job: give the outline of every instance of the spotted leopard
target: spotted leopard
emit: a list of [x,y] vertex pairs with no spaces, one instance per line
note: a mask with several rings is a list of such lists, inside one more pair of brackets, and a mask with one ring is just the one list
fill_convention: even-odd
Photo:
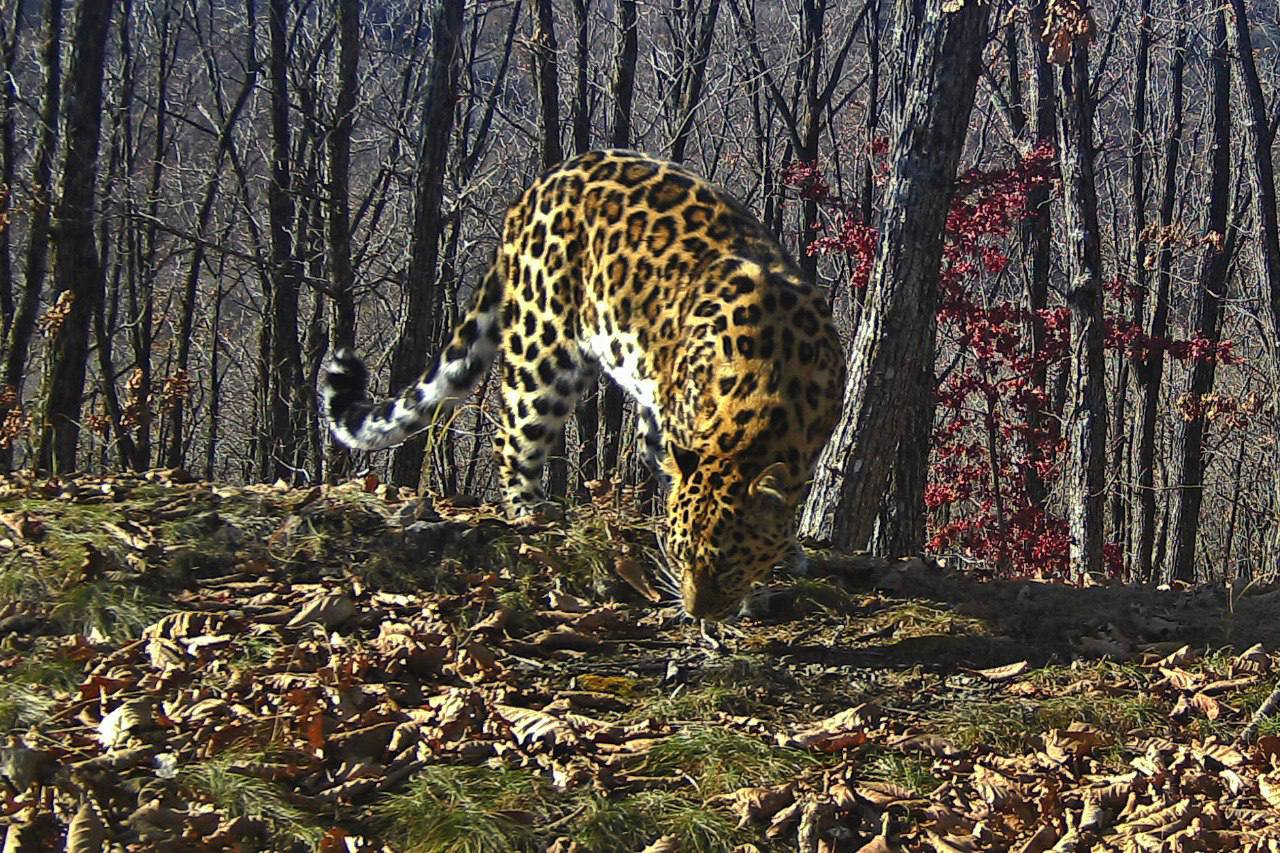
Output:
[[687,613],[716,620],[732,614],[748,592],[792,547],[794,512],[807,479],[838,418],[844,381],[844,356],[826,301],[764,226],[732,197],[681,166],[626,151],[594,151],[569,160],[540,176],[507,212],[501,244],[468,312],[417,383],[395,398],[378,401],[368,396],[366,366],[347,349],[334,354],[323,376],[322,397],[331,429],[339,440],[358,449],[380,449],[398,444],[467,397],[487,372],[500,346],[506,352],[501,372],[504,410],[495,444],[504,499],[513,515],[536,507],[543,497],[540,482],[545,460],[577,400],[602,367],[637,403],[645,456],[667,482],[664,551]]

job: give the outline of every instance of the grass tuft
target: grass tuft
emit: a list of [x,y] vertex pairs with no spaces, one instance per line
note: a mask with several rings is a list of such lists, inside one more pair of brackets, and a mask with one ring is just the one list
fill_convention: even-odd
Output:
[[242,751],[231,751],[182,769],[178,776],[179,784],[206,797],[221,811],[233,817],[243,816],[264,822],[269,828],[275,842],[283,849],[299,843],[314,849],[321,842],[324,830],[310,821],[310,817],[287,802],[278,787],[269,781],[234,771],[235,766],[263,759],[264,755]]
[[425,768],[410,781],[405,791],[385,798],[375,809],[376,818],[386,829],[396,848],[411,853],[434,853],[439,850],[460,853],[501,853],[505,851],[538,849],[536,832],[539,816],[545,816],[544,783],[530,771],[502,768],[438,765]]

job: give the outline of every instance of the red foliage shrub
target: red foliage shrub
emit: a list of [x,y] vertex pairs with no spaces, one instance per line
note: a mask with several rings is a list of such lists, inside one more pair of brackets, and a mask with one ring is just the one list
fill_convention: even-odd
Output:
[[[1055,151],[1044,141],[1007,169],[973,170],[959,176],[947,220],[937,317],[939,363],[946,367],[935,387],[936,412],[928,481],[923,499],[930,513],[930,550],[959,552],[1006,576],[1067,578],[1070,541],[1065,517],[1040,495],[1052,493],[1066,447],[1060,430],[1062,412],[1055,412],[1043,379],[1048,369],[1068,357],[1070,349],[1070,311],[1064,305],[1032,313],[1020,300],[1003,295],[1016,288],[998,286],[1009,271],[1014,229],[1029,215],[1028,196],[1036,188],[1053,187],[1056,180]],[[843,258],[852,266],[848,287],[862,289],[868,286],[875,259],[877,232],[853,207],[836,197],[816,164],[792,164],[782,171],[783,183],[827,208],[830,221],[808,247],[809,253]],[[1138,360],[1159,349],[1175,359],[1214,359],[1225,364],[1236,362],[1230,341],[1156,339],[1125,317],[1107,315],[1106,347]],[[1119,277],[1107,283],[1107,295],[1117,302],[1130,299],[1129,284]],[[1123,549],[1110,542],[1104,547],[1108,566],[1115,575],[1122,571]],[[1043,342],[1039,351],[1032,351],[1032,329],[1038,330]]]

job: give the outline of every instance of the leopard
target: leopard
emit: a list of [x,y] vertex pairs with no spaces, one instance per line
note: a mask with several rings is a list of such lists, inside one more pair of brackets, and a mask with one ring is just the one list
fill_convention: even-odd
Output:
[[602,370],[636,402],[638,449],[664,485],[659,537],[668,587],[689,616],[715,623],[730,619],[774,566],[792,558],[797,510],[817,460],[841,415],[846,358],[827,300],[770,230],[737,199],[685,166],[633,151],[597,149],[550,168],[527,187],[505,214],[500,241],[465,314],[452,327],[448,345],[432,356],[417,383],[384,400],[370,395],[368,367],[349,347],[333,352],[321,375],[321,399],[328,425],[338,441],[356,449],[376,450],[398,445],[468,398],[486,376],[501,349],[501,410],[493,443],[502,500],[513,517],[537,514],[545,504],[542,471],[574,407]]

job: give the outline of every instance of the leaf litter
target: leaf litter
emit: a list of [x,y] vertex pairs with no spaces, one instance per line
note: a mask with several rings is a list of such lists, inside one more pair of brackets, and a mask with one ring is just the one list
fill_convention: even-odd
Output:
[[368,478],[334,487],[217,487],[173,471],[104,478],[0,480],[0,717],[7,729],[0,756],[6,850],[731,850],[870,851],[909,850],[1274,850],[1280,848],[1280,726],[1264,722],[1250,746],[1233,742],[1280,676],[1274,651],[1280,592],[1265,589],[1233,602],[1211,589],[1163,593],[977,582],[920,561],[815,559],[812,578],[777,578],[718,652],[699,645],[699,629],[663,603],[651,579],[652,530],[606,487],[567,524],[509,527],[492,508],[464,501],[421,500]]

